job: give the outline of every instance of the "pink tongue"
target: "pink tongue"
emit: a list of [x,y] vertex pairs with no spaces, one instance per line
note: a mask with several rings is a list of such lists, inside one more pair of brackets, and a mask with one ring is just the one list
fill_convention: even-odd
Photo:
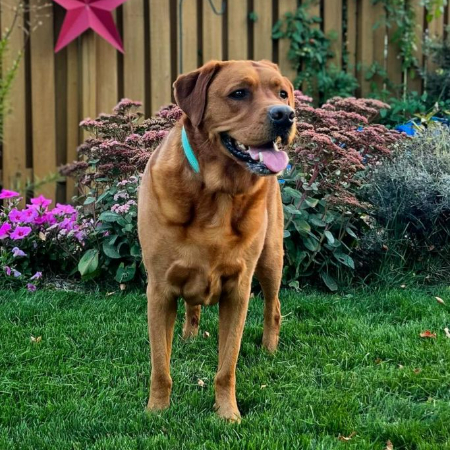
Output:
[[287,167],[289,161],[287,153],[283,151],[268,150],[268,149],[250,147],[249,152],[251,156],[254,160],[259,160],[259,153],[261,153],[263,157],[263,164],[265,164],[270,171],[277,173],[283,170]]

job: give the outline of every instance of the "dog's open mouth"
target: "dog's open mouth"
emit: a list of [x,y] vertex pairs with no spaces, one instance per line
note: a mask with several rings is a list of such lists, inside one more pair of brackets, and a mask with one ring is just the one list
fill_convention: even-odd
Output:
[[236,140],[227,134],[222,132],[221,139],[223,144],[234,157],[244,162],[250,171],[259,175],[271,175],[276,174],[284,170],[287,166],[289,161],[287,153],[278,149],[277,144],[275,141],[260,145],[256,147],[252,146],[247,146]]

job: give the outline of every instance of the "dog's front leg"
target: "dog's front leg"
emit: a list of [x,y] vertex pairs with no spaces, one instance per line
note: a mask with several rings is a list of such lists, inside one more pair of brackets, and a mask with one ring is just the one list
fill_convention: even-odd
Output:
[[223,418],[235,422],[240,422],[240,413],[237,406],[235,390],[236,381],[235,373],[246,316],[247,312],[250,293],[250,279],[243,284],[237,285],[230,293],[222,297],[219,303],[219,360],[218,371],[215,378],[215,407],[218,415]]
[[148,307],[148,320],[149,334],[151,349],[151,362],[152,366],[151,373],[150,395],[147,408],[149,410],[158,410],[168,408],[170,401],[170,395],[172,386],[172,382],[170,374],[170,360],[174,327],[177,305],[175,297],[165,295],[160,291],[149,284],[147,289]]

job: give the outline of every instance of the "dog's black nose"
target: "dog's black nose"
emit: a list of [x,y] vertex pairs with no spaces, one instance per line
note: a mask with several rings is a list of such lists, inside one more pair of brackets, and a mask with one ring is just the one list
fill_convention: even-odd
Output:
[[274,125],[282,127],[290,127],[294,122],[295,114],[294,110],[290,107],[286,105],[277,105],[271,107],[268,112],[269,118]]

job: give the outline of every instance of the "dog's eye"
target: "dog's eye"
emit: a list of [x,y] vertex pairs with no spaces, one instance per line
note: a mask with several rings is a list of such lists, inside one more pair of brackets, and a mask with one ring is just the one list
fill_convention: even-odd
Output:
[[285,90],[281,90],[279,95],[281,95],[279,96],[283,99],[287,99],[288,98],[288,94]]
[[236,100],[240,100],[244,99],[248,96],[249,92],[247,89],[239,89],[229,94],[229,97]]

